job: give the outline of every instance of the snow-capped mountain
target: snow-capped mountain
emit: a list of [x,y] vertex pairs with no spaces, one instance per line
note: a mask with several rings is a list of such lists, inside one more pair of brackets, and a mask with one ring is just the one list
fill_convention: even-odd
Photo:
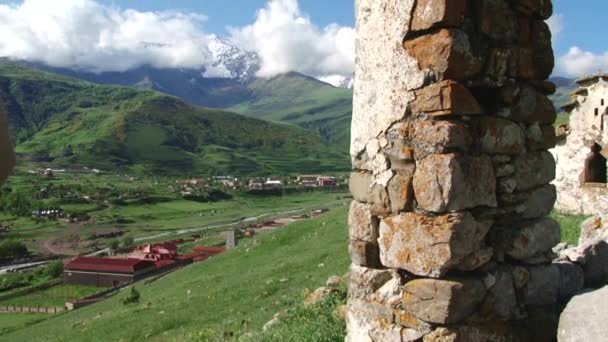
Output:
[[237,79],[241,81],[245,81],[253,78],[260,67],[260,63],[259,58],[256,53],[244,50],[236,46],[225,38],[214,35],[209,36],[208,47],[214,59],[212,66],[206,67],[203,76],[210,78],[228,78]]

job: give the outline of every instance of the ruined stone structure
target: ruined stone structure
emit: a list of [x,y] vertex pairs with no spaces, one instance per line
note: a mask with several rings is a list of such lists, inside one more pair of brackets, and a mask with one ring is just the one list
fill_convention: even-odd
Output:
[[583,214],[602,214],[608,212],[607,166],[606,158],[608,154],[608,74],[600,74],[584,78],[578,81],[580,88],[574,91],[572,95],[572,101],[562,107],[571,116],[567,135],[564,140],[559,142],[557,147],[552,150],[557,163],[557,168],[555,184],[558,191],[556,207],[560,211]]
[[552,263],[552,247],[560,241],[559,225],[547,216],[555,203],[555,162],[548,149],[555,146],[555,110],[547,95],[555,91],[554,85],[546,81],[554,66],[551,35],[545,20],[553,13],[551,0],[358,0],[356,5],[357,25],[357,58],[351,148],[353,171],[349,185],[353,196],[349,219],[351,265],[347,315],[348,341],[545,341],[556,337],[554,304],[582,287],[579,266],[566,262]]

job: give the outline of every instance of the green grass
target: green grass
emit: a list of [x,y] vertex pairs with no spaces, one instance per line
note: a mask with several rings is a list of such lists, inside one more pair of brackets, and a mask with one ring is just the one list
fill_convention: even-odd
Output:
[[349,260],[347,249],[346,206],[317,218],[296,223],[279,230],[261,235],[242,244],[238,248],[215,257],[203,263],[195,264],[147,285],[134,285],[141,294],[140,304],[129,306],[120,305],[120,300],[127,295],[125,291],[106,301],[72,312],[64,314],[5,336],[6,340],[53,341],[112,341],[123,340],[177,341],[200,340],[201,334],[221,336],[239,335],[248,332],[257,332],[278,311],[293,304],[294,298],[299,298],[303,290],[316,288],[324,284],[328,277],[335,274],[342,275],[347,271]]
[[9,299],[0,302],[0,305],[10,305],[33,306],[45,306],[49,307],[58,306],[63,306],[66,301],[77,299],[90,295],[102,290],[104,289],[92,286],[74,285],[63,284],[30,294]]
[[553,211],[551,216],[560,223],[561,229],[561,241],[566,242],[573,245],[577,245],[580,234],[580,224],[589,216],[581,215],[573,215],[565,214]]
[[3,340],[1,336],[2,335],[14,330],[21,329],[26,327],[37,322],[50,318],[50,314],[36,313],[0,313],[0,340]]

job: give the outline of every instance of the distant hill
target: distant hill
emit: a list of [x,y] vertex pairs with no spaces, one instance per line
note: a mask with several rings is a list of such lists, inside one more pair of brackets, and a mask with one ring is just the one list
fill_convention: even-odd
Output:
[[19,152],[25,154],[48,154],[55,164],[81,164],[102,168],[126,168],[141,172],[158,173],[193,172],[211,174],[231,173],[240,174],[296,173],[344,170],[349,168],[348,155],[341,149],[326,143],[319,135],[291,125],[278,124],[250,118],[224,111],[192,106],[177,98],[153,91],[109,85],[100,85],[11,63],[0,63],[0,93],[5,100],[11,128]]
[[550,80],[552,82],[556,85],[557,89],[556,93],[550,96],[550,98],[558,110],[559,113],[560,107],[564,104],[570,100],[570,93],[577,88],[576,80],[574,79],[562,77],[551,77]]

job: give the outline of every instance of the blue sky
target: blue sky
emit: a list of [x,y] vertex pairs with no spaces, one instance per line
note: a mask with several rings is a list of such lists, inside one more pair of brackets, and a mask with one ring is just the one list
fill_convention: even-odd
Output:
[[[102,71],[112,70],[116,71],[142,64],[149,64],[160,67],[196,67],[213,65],[213,57],[205,47],[209,34],[214,33],[229,37],[241,47],[258,53],[262,60],[262,73],[267,76],[288,71],[297,71],[317,77],[347,77],[354,68],[354,0],[26,0],[0,0],[0,4],[17,4],[12,7],[0,6],[0,56],[43,61],[56,66],[74,66]],[[607,32],[608,0],[554,0],[554,15],[549,21],[554,33],[554,47],[556,58],[555,75],[578,77],[601,70],[608,73],[608,53]],[[171,49],[142,50],[141,42],[157,42]],[[193,13],[204,15],[205,20],[189,15]],[[125,9],[137,10],[135,14]]]

